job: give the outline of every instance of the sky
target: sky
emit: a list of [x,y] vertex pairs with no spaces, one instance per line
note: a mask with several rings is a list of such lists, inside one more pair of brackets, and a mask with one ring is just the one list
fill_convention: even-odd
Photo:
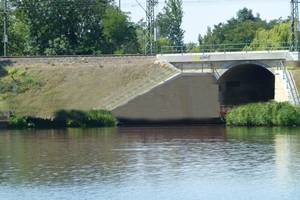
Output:
[[[281,17],[285,20],[290,14],[290,0],[183,0],[183,8],[184,14],[182,27],[185,31],[185,36],[184,40],[186,43],[191,42],[197,42],[198,34],[204,35],[206,32],[208,26],[212,27],[213,25],[221,22],[225,22],[229,19],[235,16],[237,11],[242,8],[246,7],[253,10],[253,13],[259,13],[262,19],[268,20],[277,19]],[[146,0],[125,0],[121,0],[121,9],[125,12],[129,12],[129,17],[130,15],[132,21],[136,22],[143,18],[145,19],[145,11],[138,5],[137,1],[145,8]],[[164,4],[164,0],[159,0],[159,3],[156,7],[155,13],[157,13],[163,8]]]

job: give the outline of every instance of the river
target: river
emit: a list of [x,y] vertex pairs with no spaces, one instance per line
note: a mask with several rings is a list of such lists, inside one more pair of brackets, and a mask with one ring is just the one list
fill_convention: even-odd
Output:
[[300,129],[296,128],[225,128],[221,126],[201,126],[175,127],[132,127],[101,129],[32,130],[0,130],[0,200],[125,200],[222,200],[247,199],[280,200],[300,200]]

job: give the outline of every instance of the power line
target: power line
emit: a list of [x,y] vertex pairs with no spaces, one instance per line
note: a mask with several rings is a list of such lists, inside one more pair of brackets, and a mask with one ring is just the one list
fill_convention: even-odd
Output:
[[298,41],[299,19],[299,13],[298,4],[299,2],[295,0],[291,0],[291,43],[290,50],[293,51],[297,51],[298,49]]

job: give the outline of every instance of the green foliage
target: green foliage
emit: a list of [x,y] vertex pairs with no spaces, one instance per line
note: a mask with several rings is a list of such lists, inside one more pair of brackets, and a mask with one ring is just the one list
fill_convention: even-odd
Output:
[[186,51],[190,53],[195,53],[200,51],[199,45],[198,47],[196,43],[188,43],[186,46]]
[[[256,35],[257,30],[262,29],[269,29],[270,26],[274,24],[274,20],[269,24],[265,21],[261,19],[259,15],[254,16],[251,10],[245,8],[237,11],[237,17],[229,20],[225,23],[220,23],[214,26],[213,29],[209,27],[205,36],[199,38],[199,45],[201,45],[205,48],[212,48],[212,50],[219,50],[224,47],[220,46],[215,45],[226,44],[226,49],[233,51],[243,50],[247,43],[251,43]],[[237,46],[233,45],[227,45],[230,44],[238,44]]]
[[248,49],[255,50],[276,49],[280,49],[285,46],[286,46],[290,43],[291,39],[290,28],[290,22],[284,22],[274,26],[273,28],[269,30],[263,29],[259,29],[256,33],[255,37],[252,42]]
[[157,54],[158,53],[168,53],[170,49],[166,48],[169,47],[172,45],[170,40],[166,38],[162,37],[160,39],[156,41]]
[[226,117],[226,124],[230,126],[300,126],[300,107],[295,107],[288,103],[283,103],[269,102],[267,103],[256,103],[244,105],[235,108],[228,113]]
[[103,31],[105,39],[106,40],[108,45],[106,50],[104,50],[108,53],[116,53],[120,54],[127,53],[134,53],[138,52],[138,48],[139,48],[137,40],[136,30],[134,24],[130,22],[129,23],[128,17],[122,12],[118,9],[115,9],[114,7],[110,7],[106,9],[103,22],[103,26],[104,30]]
[[55,38],[54,40],[49,40],[49,46],[46,48],[44,53],[49,56],[52,55],[61,55],[65,54],[69,52],[70,46],[68,39],[64,36],[63,36],[59,38]]
[[0,82],[0,91],[2,94],[7,93],[21,93],[27,91],[28,89],[32,89],[41,87],[43,85],[42,81],[38,80],[39,79],[27,73],[26,70],[18,68],[9,68],[9,71],[8,69],[7,73],[10,78],[11,79],[1,79]]
[[139,52],[140,53],[145,53],[146,49],[146,27],[147,23],[142,20],[141,19],[138,23],[137,21],[136,28],[137,41],[139,45],[139,49],[140,47]]
[[87,126],[92,127],[107,126],[111,127],[116,126],[117,122],[117,121],[113,116],[111,112],[103,110],[92,110],[87,112],[88,120]]
[[15,128],[24,128],[28,127],[27,117],[20,116],[16,116],[14,115],[10,117],[9,120],[9,126]]
[[183,17],[182,0],[166,0],[166,6],[164,7],[162,12],[157,15],[157,23],[160,28],[160,33],[161,37],[167,38],[171,43],[171,45],[176,46],[183,46],[183,42],[184,32],[181,27]]
[[12,128],[53,128],[74,127],[78,127],[82,128],[89,127],[112,127],[117,125],[117,121],[113,115],[109,111],[101,110],[96,110],[84,112],[85,111],[73,110],[68,111],[64,110],[59,110],[61,111],[56,112],[54,119],[46,119],[34,117],[20,116],[13,115],[9,119],[9,126]]
[[[8,55],[62,55],[85,54],[116,53],[137,53],[140,49],[136,34],[136,25],[130,22],[128,16],[117,8],[112,0],[66,0],[62,2],[50,0],[37,1],[27,0],[10,0],[9,5],[8,38],[9,38],[8,51]],[[3,14],[0,17],[0,26],[3,27]],[[0,54],[3,54],[3,47],[0,45]],[[3,38],[3,32],[0,32],[0,37]]]
[[248,8],[244,8],[240,10],[237,13],[237,20],[241,22],[247,21],[250,20],[252,21],[259,20],[259,16],[255,17],[253,14],[252,10],[246,9]]
[[63,123],[68,127],[93,127],[112,126],[116,126],[117,122],[116,120],[111,113],[112,112],[101,110],[96,110],[84,112],[84,111],[73,110],[69,111],[62,110],[55,113],[55,121],[59,121]]

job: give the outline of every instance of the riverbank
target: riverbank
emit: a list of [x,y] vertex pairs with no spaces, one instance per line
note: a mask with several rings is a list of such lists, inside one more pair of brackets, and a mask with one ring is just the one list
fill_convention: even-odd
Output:
[[13,115],[9,117],[7,121],[2,121],[0,126],[4,128],[20,129],[27,128],[47,128],[45,129],[54,128],[82,128],[105,127],[115,127],[117,124],[117,119],[109,111],[101,110],[84,111],[72,110],[68,111],[62,110],[55,113],[55,117],[50,119],[42,118],[27,116],[19,116]]
[[201,125],[206,125],[210,124],[219,125],[222,123],[228,126],[238,126],[257,127],[262,126],[267,127],[271,127],[275,126],[282,127],[300,126],[300,107],[293,106],[286,102],[281,103],[275,102],[269,102],[265,103],[254,103],[238,106],[229,111],[225,117],[225,121],[218,119],[211,121],[195,121],[191,120],[181,121],[158,121],[154,123],[153,122],[141,121],[132,123],[118,124],[117,119],[113,116],[111,112],[103,110],[82,111],[74,110],[67,111],[63,110],[56,112],[54,117],[50,119],[26,116],[18,116],[14,115],[10,116],[8,120],[0,120],[0,128],[10,128],[14,129],[33,128],[66,128],[70,127],[75,128],[109,127],[122,126],[141,126],[148,125],[162,126],[166,125],[170,126]]
[[300,126],[300,107],[293,106],[286,102],[282,103],[274,102],[268,102],[266,103],[255,103],[239,106],[232,109],[225,117],[226,121],[226,125],[231,126],[270,126],[268,127],[275,126]]

